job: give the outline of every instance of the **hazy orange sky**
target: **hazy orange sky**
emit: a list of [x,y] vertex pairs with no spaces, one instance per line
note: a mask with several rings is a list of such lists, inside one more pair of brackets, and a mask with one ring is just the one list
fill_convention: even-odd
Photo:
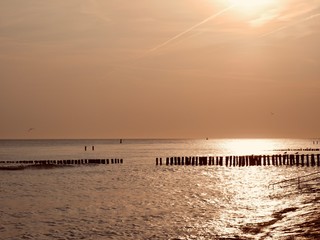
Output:
[[51,0],[0,0],[0,111],[1,115],[0,138],[163,138],[280,137],[320,137],[320,0],[260,0],[256,1],[214,0]]

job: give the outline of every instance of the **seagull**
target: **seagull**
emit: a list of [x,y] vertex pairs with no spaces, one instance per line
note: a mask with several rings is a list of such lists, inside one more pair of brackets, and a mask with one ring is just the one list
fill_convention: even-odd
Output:
[[30,128],[26,131],[29,132],[30,132],[34,130],[36,128]]

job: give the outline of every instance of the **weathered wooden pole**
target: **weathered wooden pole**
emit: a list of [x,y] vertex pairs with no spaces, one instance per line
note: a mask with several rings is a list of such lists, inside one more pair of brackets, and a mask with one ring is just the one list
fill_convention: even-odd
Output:
[[315,165],[315,158],[314,154],[311,154],[311,166],[314,167]]

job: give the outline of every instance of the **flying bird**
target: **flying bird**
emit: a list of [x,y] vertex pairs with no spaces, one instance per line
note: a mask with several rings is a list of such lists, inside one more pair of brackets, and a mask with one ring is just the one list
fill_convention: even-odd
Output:
[[36,129],[34,128],[30,128],[26,131],[30,133],[32,131]]

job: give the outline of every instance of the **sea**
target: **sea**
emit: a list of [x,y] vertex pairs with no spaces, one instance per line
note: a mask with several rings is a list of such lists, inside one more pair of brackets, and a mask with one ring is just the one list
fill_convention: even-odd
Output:
[[7,170],[0,171],[0,239],[158,239],[184,240],[189,239],[271,239],[291,240],[320,239],[320,167],[284,166],[251,166],[241,167],[211,166],[176,166],[156,165],[156,158],[192,156],[219,156],[265,154],[295,154],[313,149],[313,154],[319,154],[320,140],[312,139],[121,139],[95,140],[91,139],[79,140],[0,140],[0,161],[87,159],[123,159],[123,164],[78,165],[65,167],[41,169]]

